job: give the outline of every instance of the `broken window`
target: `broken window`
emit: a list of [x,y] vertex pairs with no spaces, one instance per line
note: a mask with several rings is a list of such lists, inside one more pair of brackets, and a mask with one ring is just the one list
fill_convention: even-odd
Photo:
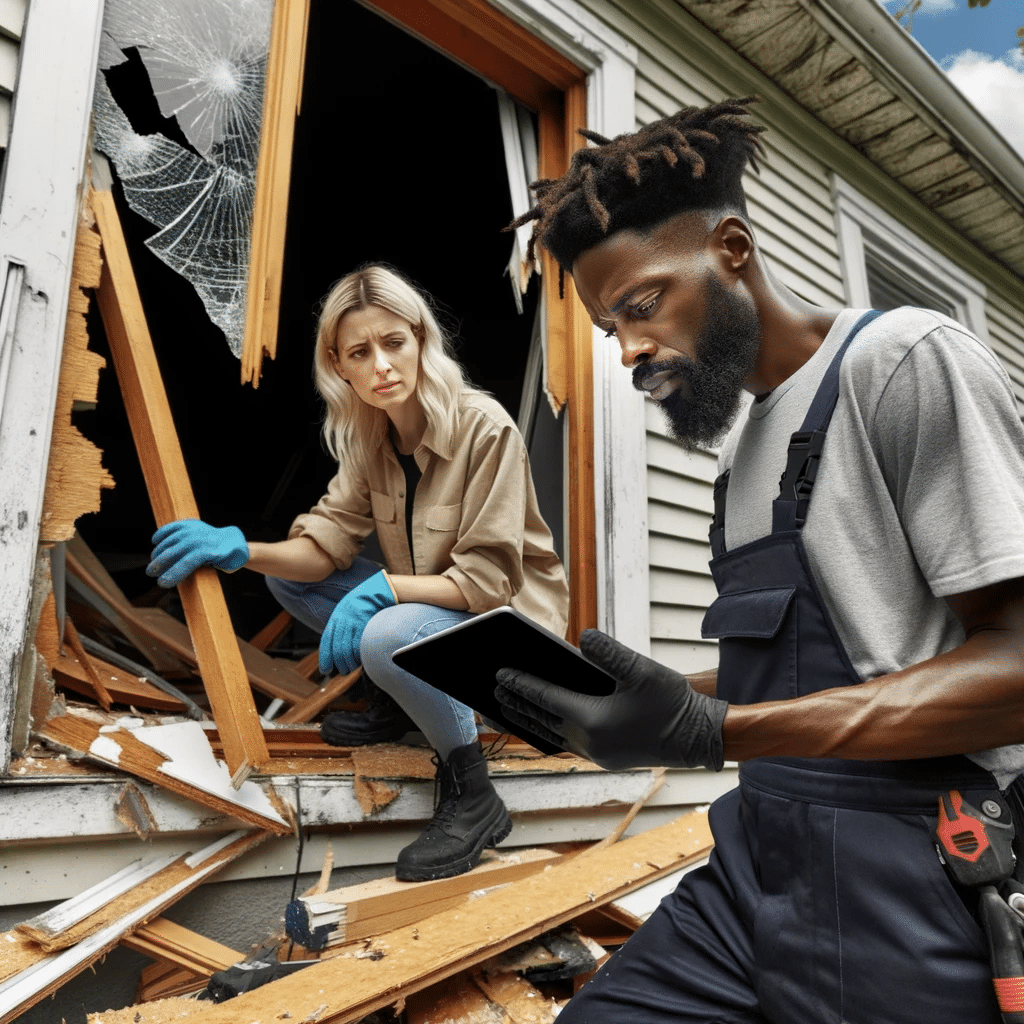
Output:
[[[196,288],[210,317],[223,332],[233,354],[242,354],[251,232],[265,83],[274,0],[107,0],[94,109],[95,146],[112,160],[129,206],[159,229],[144,244]],[[175,119],[187,145],[159,133],[139,134],[111,91],[102,72],[125,63],[133,50],[140,57],[162,115]]]

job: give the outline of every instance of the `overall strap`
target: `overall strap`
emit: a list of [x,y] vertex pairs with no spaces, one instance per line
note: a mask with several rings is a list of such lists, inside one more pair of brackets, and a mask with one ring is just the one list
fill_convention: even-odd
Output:
[[717,477],[714,486],[714,513],[709,532],[709,538],[713,557],[717,557],[726,551],[724,533],[727,491],[730,470],[726,470]]
[[828,427],[838,401],[840,365],[847,349],[861,329],[882,315],[882,311],[873,310],[866,313],[857,321],[836,353],[824,375],[808,410],[800,430],[792,434],[788,452],[786,468],[780,482],[780,495],[773,503],[773,533],[802,528],[804,524]]

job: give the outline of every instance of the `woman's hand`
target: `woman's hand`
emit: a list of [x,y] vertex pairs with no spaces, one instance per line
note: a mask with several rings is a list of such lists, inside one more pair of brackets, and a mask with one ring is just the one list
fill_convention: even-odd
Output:
[[366,625],[377,612],[398,603],[396,595],[386,573],[382,570],[355,586],[335,607],[321,637],[319,652],[319,669],[324,676],[334,670],[344,674],[350,673],[360,664],[359,645]]
[[231,572],[243,566],[249,559],[249,548],[240,529],[233,526],[217,528],[199,520],[185,519],[166,524],[154,533],[151,541],[156,545],[145,573],[156,578],[159,585],[166,588],[174,587],[201,566],[210,566]]

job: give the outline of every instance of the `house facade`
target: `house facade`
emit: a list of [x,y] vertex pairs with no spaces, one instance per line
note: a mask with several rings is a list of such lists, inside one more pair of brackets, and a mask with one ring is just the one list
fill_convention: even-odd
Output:
[[[1003,362],[1024,411],[1024,161],[958,93],[922,49],[876,3],[862,0],[370,0],[347,2],[364,35],[343,40],[349,47],[393,47],[397,31],[536,114],[540,175],[559,173],[584,126],[610,137],[687,106],[756,93],[768,158],[745,181],[752,225],[771,270],[803,299],[826,307],[918,304],[943,309],[972,328]],[[0,5],[0,118],[14,94],[0,210],[0,343],[0,741],[0,775],[7,771],[32,734],[32,690],[42,669],[31,642],[47,582],[39,537],[75,236],[92,168],[90,124],[104,13],[104,0],[29,0],[22,32],[15,2]],[[561,410],[543,441],[561,499],[551,504],[573,588],[573,631],[592,624],[683,672],[713,665],[716,651],[700,634],[700,619],[715,594],[707,564],[715,453],[688,453],[668,437],[661,415],[632,388],[614,343],[592,329],[570,289],[560,301],[551,267],[534,293],[536,330],[546,350],[539,386]],[[0,787],[0,800],[38,808],[38,822],[2,837],[18,844],[14,860],[32,880],[29,899],[62,898],[121,858],[136,838],[115,822],[60,824],[72,804],[108,796],[34,781],[31,796],[12,774]],[[714,798],[732,778],[675,772],[657,803],[664,815]],[[445,205],[416,230],[426,259],[456,264],[461,257],[438,241],[459,219]],[[169,806],[158,812],[170,849],[198,826],[198,817]],[[360,813],[350,796],[321,785],[325,822],[343,823]],[[55,845],[64,834],[84,849],[80,879],[62,881]],[[286,868],[289,852],[262,854],[240,878],[274,877]],[[387,861],[372,833],[350,845],[351,864]],[[324,40],[311,34],[305,81],[325,81]],[[537,792],[520,809],[556,820],[565,808]],[[341,162],[336,173],[342,190],[361,189],[364,172]],[[581,794],[574,815],[605,800],[628,783],[613,779],[609,792]],[[401,812],[409,820],[430,815],[425,785]],[[3,63],[20,38],[17,85]],[[561,837],[601,834],[598,819]],[[298,158],[292,165],[292,192],[306,171]],[[10,889],[0,904],[24,900]]]

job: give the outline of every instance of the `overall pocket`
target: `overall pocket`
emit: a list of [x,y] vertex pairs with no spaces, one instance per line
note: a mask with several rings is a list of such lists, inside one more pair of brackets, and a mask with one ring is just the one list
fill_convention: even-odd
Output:
[[797,697],[797,648],[798,606],[795,600],[796,586],[725,593],[708,608],[702,624],[702,637],[719,640],[718,697],[740,705]]

